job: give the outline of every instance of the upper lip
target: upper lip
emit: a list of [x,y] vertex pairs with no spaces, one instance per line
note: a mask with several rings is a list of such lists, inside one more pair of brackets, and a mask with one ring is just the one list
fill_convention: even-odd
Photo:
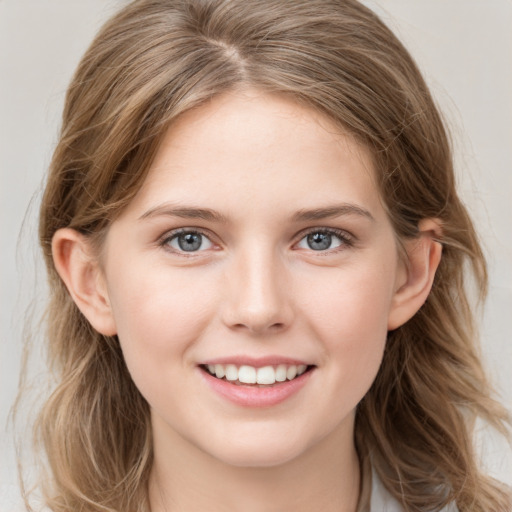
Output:
[[312,365],[305,361],[284,356],[272,355],[261,357],[241,356],[220,357],[206,360],[200,363],[200,365],[213,365],[218,364],[225,365],[232,364],[236,366],[241,366],[245,365],[257,368],[268,366],[289,365]]

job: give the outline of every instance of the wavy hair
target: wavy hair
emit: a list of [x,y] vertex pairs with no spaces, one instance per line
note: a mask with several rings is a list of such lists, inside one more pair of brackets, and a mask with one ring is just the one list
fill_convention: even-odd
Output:
[[99,247],[108,228],[141,187],[165,129],[184,112],[230,90],[247,85],[269,93],[284,95],[325,114],[367,147],[373,156],[378,187],[399,240],[416,236],[420,219],[437,217],[442,223],[443,256],[430,295],[421,310],[406,324],[390,333],[378,377],[357,408],[355,434],[360,459],[369,460],[388,491],[409,511],[435,511],[454,501],[461,512],[505,511],[511,505],[506,490],[480,472],[473,447],[472,432],[475,419],[480,417],[505,434],[508,430],[508,413],[494,400],[481,365],[467,284],[471,273],[483,296],[486,288],[486,266],[473,225],[456,192],[450,143],[443,122],[419,70],[401,43],[373,12],[354,0],[134,0],[104,25],[81,61],[67,93],[60,138],[52,160],[40,212],[39,234],[49,276],[51,299],[47,314],[49,359],[59,381],[40,414],[35,430],[45,449],[51,477],[45,487],[46,504],[55,512],[147,510],[147,487],[152,458],[149,407],[129,377],[116,336],[107,338],[94,331],[72,300],[55,269],[51,252],[52,237],[59,228],[70,227],[89,237]]

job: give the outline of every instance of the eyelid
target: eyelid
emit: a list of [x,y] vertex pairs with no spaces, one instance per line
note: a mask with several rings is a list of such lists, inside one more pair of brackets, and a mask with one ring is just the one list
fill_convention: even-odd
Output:
[[[157,244],[170,252],[181,256],[190,257],[198,256],[211,249],[200,251],[181,251],[171,248],[167,243],[178,235],[186,233],[197,233],[207,238],[212,243],[214,249],[219,247],[219,243],[215,241],[216,236],[208,230],[198,227],[189,226],[172,229],[167,231],[157,239]],[[318,251],[310,250],[318,255],[329,254],[340,251],[353,246],[357,241],[357,237],[348,231],[343,229],[323,226],[317,226],[304,229],[295,236],[296,240],[293,245],[294,247],[308,235],[314,233],[327,233],[336,237],[343,241],[341,245],[333,249],[328,249],[324,251]]]
[[167,231],[157,239],[157,243],[159,246],[171,253],[186,257],[196,257],[212,248],[198,251],[185,251],[177,250],[169,246],[169,242],[180,234],[192,233],[196,233],[201,235],[208,239],[214,248],[219,245],[214,240],[212,233],[205,229],[191,226],[192,227],[181,227]]
[[326,233],[335,236],[341,240],[342,244],[339,246],[332,249],[327,249],[323,251],[315,251],[311,249],[308,250],[315,253],[318,255],[330,254],[341,251],[352,246],[356,243],[357,239],[353,234],[343,229],[323,226],[308,228],[300,232],[297,236],[297,240],[294,244],[295,248],[304,238],[313,233]]

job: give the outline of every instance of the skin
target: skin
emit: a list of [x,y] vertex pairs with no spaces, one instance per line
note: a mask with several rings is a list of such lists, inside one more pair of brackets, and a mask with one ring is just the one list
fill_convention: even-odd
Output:
[[[413,316],[427,297],[440,256],[440,248],[430,237],[438,225],[432,220],[423,221],[419,238],[406,244],[409,266],[399,259],[396,238],[373,180],[372,160],[368,152],[326,118],[285,98],[248,90],[227,94],[183,115],[164,136],[148,177],[137,196],[110,228],[99,259],[81,236],[70,229],[59,230],[54,238],[54,255],[57,267],[75,301],[99,332],[118,335],[130,374],[151,408],[155,461],[149,489],[152,511],[228,510],[261,511],[303,510],[356,511],[359,489],[359,464],[353,441],[355,407],[372,384],[381,362],[387,333]],[[235,405],[208,388],[198,365],[213,358],[279,355],[304,361],[315,367],[304,387],[282,403],[259,409]],[[180,249],[175,229],[203,233],[201,250],[186,252]],[[330,232],[331,247],[314,251],[308,243],[307,233]]]

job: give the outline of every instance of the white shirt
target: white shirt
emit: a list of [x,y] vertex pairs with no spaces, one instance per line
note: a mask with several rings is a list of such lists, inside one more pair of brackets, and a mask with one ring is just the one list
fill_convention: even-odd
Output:
[[[402,507],[389,493],[384,487],[377,475],[373,471],[372,476],[372,482],[370,512],[404,512]],[[4,485],[0,486],[0,512],[25,512],[26,510],[20,496],[20,492],[17,485]],[[454,504],[444,508],[441,512],[457,512],[457,508]],[[45,507],[41,510],[50,512]],[[36,510],[40,510],[36,505]]]
[[[372,471],[372,484],[370,506],[370,512],[404,512],[403,508],[393,496],[387,491],[374,471]],[[442,509],[440,512],[459,512],[455,504],[450,504]]]

